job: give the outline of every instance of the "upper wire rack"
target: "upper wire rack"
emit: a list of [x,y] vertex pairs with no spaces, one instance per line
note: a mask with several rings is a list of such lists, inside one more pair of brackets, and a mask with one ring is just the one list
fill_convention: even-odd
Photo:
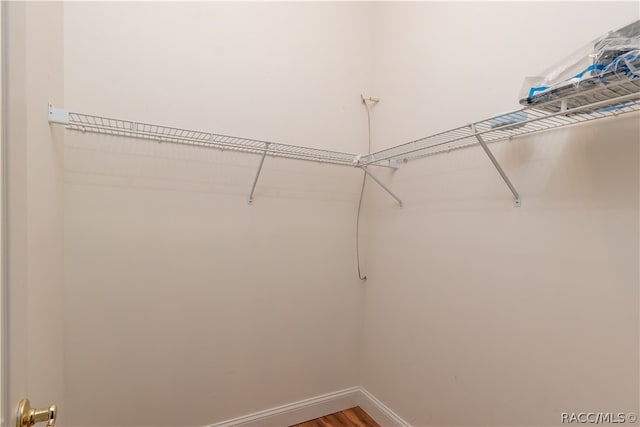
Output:
[[143,139],[249,153],[347,166],[387,166],[392,162],[419,158],[479,143],[476,136],[481,136],[486,143],[504,139],[640,110],[640,79],[621,81],[613,84],[597,86],[566,97],[557,99],[429,136],[370,154],[360,156],[348,153],[304,147],[273,142],[177,128],[73,112],[67,113],[50,106],[50,117],[61,111],[64,118],[51,120],[65,125],[72,130]]
[[422,138],[364,156],[360,160],[361,165],[371,165],[386,161],[415,159],[459,148],[478,143],[477,135],[481,136],[485,142],[491,142],[512,137],[551,129],[640,110],[640,78],[597,87],[577,93],[572,96],[558,99],[497,116],[481,121]]
[[174,143],[250,153],[303,160],[340,165],[354,166],[356,155],[347,153],[303,147],[266,141],[177,128],[131,121],[73,112],[68,112],[67,128],[79,131],[138,138],[162,142]]

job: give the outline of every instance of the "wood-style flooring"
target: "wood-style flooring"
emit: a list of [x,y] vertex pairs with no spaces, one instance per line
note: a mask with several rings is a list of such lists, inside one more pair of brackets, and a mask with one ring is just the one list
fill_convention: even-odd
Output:
[[366,412],[359,407],[355,407],[346,410],[308,421],[289,427],[381,427]]

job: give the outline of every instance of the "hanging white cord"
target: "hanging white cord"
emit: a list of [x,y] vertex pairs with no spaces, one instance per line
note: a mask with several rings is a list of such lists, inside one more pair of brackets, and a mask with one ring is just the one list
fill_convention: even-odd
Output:
[[[362,183],[358,206],[356,222],[356,234],[355,238],[356,242],[357,270],[359,279],[363,281],[367,279],[367,275],[362,276],[361,270],[359,248],[359,230],[361,209],[366,181],[366,173],[363,171]],[[371,154],[371,128],[370,109],[367,100],[377,103],[378,101],[371,98],[366,99],[362,96],[362,101],[367,111],[368,135],[368,149],[367,154]]]
[[367,279],[366,275],[362,277],[361,271],[359,249],[359,231],[360,215],[363,196],[365,187],[366,179],[366,173],[363,172],[362,183],[357,213],[356,232],[356,245],[357,265],[358,275],[359,279],[363,281]]

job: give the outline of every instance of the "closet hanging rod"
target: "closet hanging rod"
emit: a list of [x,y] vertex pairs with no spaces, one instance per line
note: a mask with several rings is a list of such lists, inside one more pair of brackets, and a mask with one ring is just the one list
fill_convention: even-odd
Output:
[[[84,132],[88,132],[150,140],[162,143],[173,143],[255,154],[338,165],[356,167],[360,156],[348,153],[278,143],[260,140],[178,128],[133,121],[66,111],[49,104],[49,122],[65,125],[67,129]],[[384,164],[377,164],[381,166],[388,166]]]
[[[452,129],[415,140],[373,153],[360,159],[362,165],[374,165],[380,162],[397,162],[415,159],[472,145],[478,144],[478,134],[487,143],[514,137],[608,117],[617,116],[629,112],[640,111],[640,79],[623,81],[619,84],[604,86],[580,93],[568,98],[561,98],[533,107],[529,107],[496,116],[488,119]],[[548,111],[550,104],[557,104],[559,112]]]

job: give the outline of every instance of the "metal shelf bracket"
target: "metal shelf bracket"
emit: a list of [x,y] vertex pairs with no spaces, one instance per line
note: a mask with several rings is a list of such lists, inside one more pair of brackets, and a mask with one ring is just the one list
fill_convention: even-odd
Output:
[[476,138],[491,161],[512,193],[514,197],[514,207],[521,207],[521,200],[519,194],[513,185],[504,171],[495,157],[489,149],[482,137],[477,131],[475,124],[471,124],[471,128]]
[[377,178],[373,175],[367,170],[366,166],[361,166],[361,168],[367,176],[368,176],[387,192],[390,195],[396,200],[401,208],[403,207],[403,203],[401,199],[398,197],[387,187]]
[[56,123],[65,125],[69,125],[69,113],[65,110],[54,107],[50,102],[48,105],[48,119],[49,123]]
[[398,159],[389,159],[388,162],[388,167],[394,169],[399,169],[400,167],[400,160]]
[[248,202],[249,205],[253,205],[253,198],[256,186],[263,166],[269,147],[269,143],[265,143],[265,147],[254,179],[249,197]]

